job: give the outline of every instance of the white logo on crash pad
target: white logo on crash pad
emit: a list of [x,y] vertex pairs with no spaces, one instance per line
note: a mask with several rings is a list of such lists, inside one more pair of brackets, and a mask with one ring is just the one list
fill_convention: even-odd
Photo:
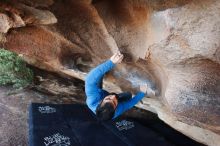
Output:
[[54,135],[50,136],[44,138],[44,142],[45,146],[70,146],[71,144],[70,142],[70,138],[62,135],[59,133],[55,133],[57,134],[52,134]]
[[44,106],[42,107],[38,107],[39,112],[44,113],[52,113],[56,112],[56,109],[52,107],[48,106]]
[[123,120],[119,122],[116,122],[116,126],[120,132],[122,130],[127,130],[133,128],[134,126],[134,122],[132,122],[125,120]]

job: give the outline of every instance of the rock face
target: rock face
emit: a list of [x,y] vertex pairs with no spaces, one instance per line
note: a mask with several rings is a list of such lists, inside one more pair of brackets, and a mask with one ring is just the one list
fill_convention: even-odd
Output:
[[20,3],[17,3],[16,1],[12,1],[7,3],[1,2],[0,3],[1,8],[0,13],[0,21],[1,19],[0,26],[0,33],[7,33],[10,28],[11,28],[23,27],[27,25],[48,24],[52,24],[57,22],[57,20],[55,16],[49,11],[45,10],[39,10],[32,7],[30,7]]
[[56,72],[63,76],[77,78],[84,80],[86,74],[91,68],[110,57],[115,51],[120,50],[125,56],[124,62],[116,67],[116,68],[108,77],[106,81],[106,88],[114,84],[118,93],[121,90],[131,90],[135,92],[140,84],[146,83],[153,88],[158,90],[160,94],[154,98],[147,98],[137,106],[155,112],[164,121],[176,129],[196,140],[205,144],[215,146],[220,144],[220,50],[220,4],[218,0],[206,0],[202,1],[184,0],[155,1],[121,0],[98,0],[92,1],[88,0],[78,1],[71,0],[57,1],[40,1],[42,0],[28,1],[21,0],[11,3],[0,3],[0,31],[5,34],[0,37],[1,44],[0,46],[23,55],[24,59],[31,64],[37,67],[47,70]]

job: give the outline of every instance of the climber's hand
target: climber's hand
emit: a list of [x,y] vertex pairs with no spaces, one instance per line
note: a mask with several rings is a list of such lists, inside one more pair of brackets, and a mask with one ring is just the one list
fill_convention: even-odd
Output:
[[148,85],[146,84],[141,84],[140,87],[140,91],[144,93],[146,93],[148,88]]
[[119,51],[113,55],[110,59],[114,64],[121,63],[121,60],[122,62],[124,55],[123,57],[123,53],[122,55]]
[[152,98],[158,96],[159,96],[159,91],[156,89],[151,89],[147,84],[144,84],[140,85],[140,91],[145,92],[143,93],[147,94],[147,96]]

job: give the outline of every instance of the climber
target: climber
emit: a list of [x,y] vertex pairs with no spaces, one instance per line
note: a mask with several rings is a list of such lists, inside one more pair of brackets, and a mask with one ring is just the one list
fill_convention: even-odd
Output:
[[120,63],[123,59],[123,55],[119,52],[116,52],[111,58],[90,71],[86,78],[85,83],[85,90],[87,98],[86,101],[87,105],[96,115],[99,120],[104,121],[116,118],[124,112],[131,108],[136,104],[144,97],[147,90],[147,85],[140,85],[140,92],[136,93],[138,94],[132,98],[132,94],[129,92],[122,93],[118,94],[114,93],[110,93],[105,90],[102,89],[102,80],[105,74],[109,71],[114,68],[116,64]]

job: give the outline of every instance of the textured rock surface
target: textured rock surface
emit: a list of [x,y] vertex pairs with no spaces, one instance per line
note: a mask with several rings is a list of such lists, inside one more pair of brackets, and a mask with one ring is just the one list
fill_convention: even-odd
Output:
[[[176,129],[196,140],[209,145],[220,145],[220,53],[220,4],[218,0],[206,0],[202,1],[184,0],[155,1],[121,0],[100,0],[92,1],[88,0],[78,1],[71,0],[57,1],[27,1],[21,0],[19,5],[2,5],[4,10],[21,17],[25,24],[35,24],[35,26],[30,26],[11,30],[2,38],[6,37],[6,41],[2,41],[1,46],[23,55],[27,62],[40,68],[56,72],[63,76],[70,77],[75,77],[84,80],[86,73],[93,67],[102,61],[109,58],[115,51],[120,50],[125,56],[124,62],[118,66],[106,79],[112,84],[106,84],[106,87],[114,85],[118,92],[121,90],[131,90],[135,92],[140,84],[146,83],[153,88],[158,90],[160,94],[152,100],[145,99],[139,107],[158,113],[158,116]],[[41,12],[44,14],[38,19],[36,15],[30,12],[24,13],[27,8],[35,11],[32,12]],[[56,24],[45,26],[39,25],[53,23],[58,20]],[[7,17],[11,17],[6,13],[2,12]],[[1,26],[7,26],[7,21]],[[42,11],[39,7],[45,7]],[[47,23],[43,20],[50,20]]]
[[0,32],[2,33],[6,33],[10,27],[10,24],[9,19],[7,15],[1,13],[0,16],[1,21],[0,22],[1,23],[0,26]]
[[151,58],[157,60],[162,65],[166,72],[168,80],[165,93],[163,97],[167,102],[167,106],[170,107],[171,111],[182,120],[187,123],[193,123],[196,125],[201,126],[216,132],[220,134],[220,125],[219,121],[220,117],[219,109],[220,99],[220,66],[219,62],[220,52],[220,18],[219,20],[220,13],[216,12],[220,10],[220,6],[218,1],[208,1],[200,3],[200,4],[193,2],[181,8],[170,9],[163,12],[156,13],[154,20],[158,16],[163,19],[161,20],[166,22],[165,28],[171,31],[170,32],[167,38],[157,43],[155,43],[148,49],[151,53]]
[[40,10],[33,7],[28,6],[17,2],[18,1],[11,1],[9,2],[0,2],[1,9],[0,12],[0,32],[3,33],[7,33],[10,28],[14,28],[21,27],[25,26],[26,24],[30,25],[45,24],[53,24],[57,22],[57,20],[56,18],[50,11],[46,10]]

